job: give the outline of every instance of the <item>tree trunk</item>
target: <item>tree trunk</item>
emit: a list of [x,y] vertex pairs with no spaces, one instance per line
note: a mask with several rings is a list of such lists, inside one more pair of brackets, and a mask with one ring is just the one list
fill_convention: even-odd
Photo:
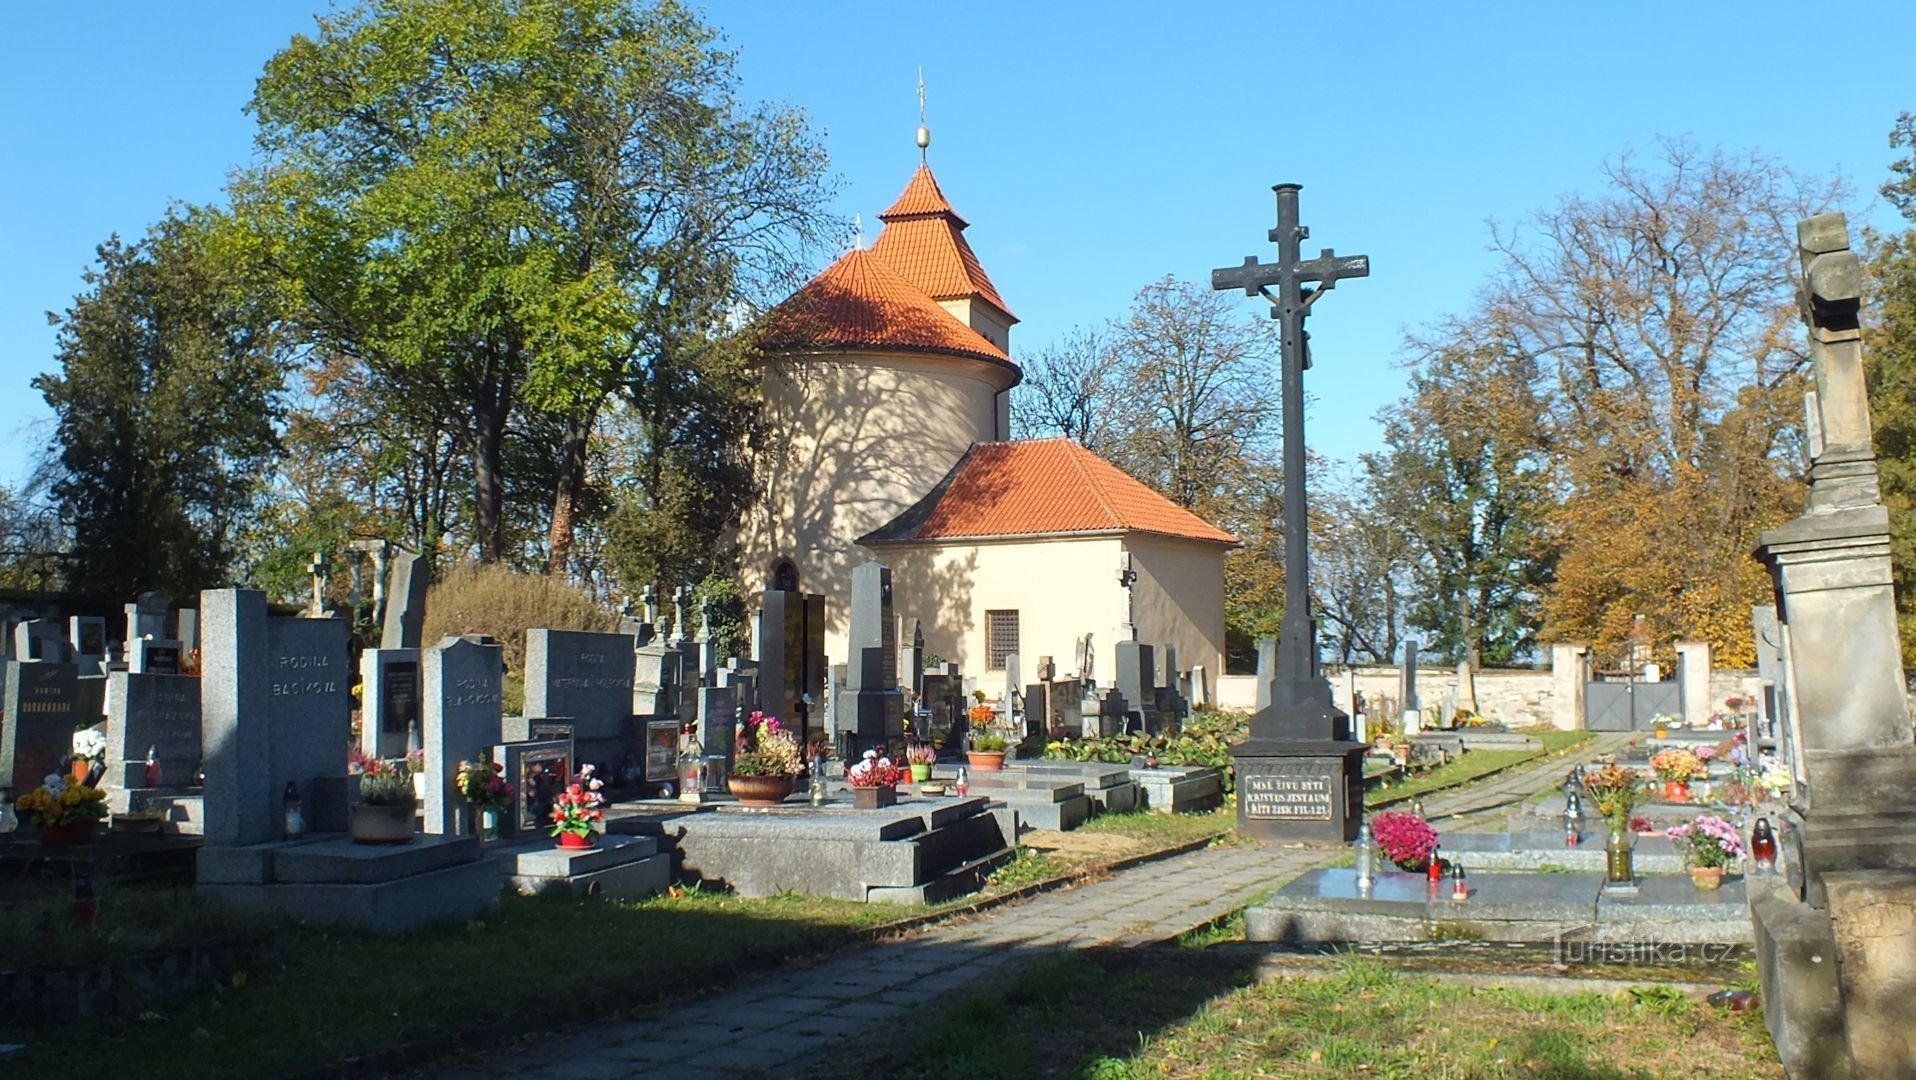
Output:
[[596,414],[596,407],[584,409],[582,414],[569,419],[560,449],[560,461],[548,538],[548,576],[562,580],[568,578],[574,537],[577,506],[585,484],[587,443]]
[[497,563],[504,558],[505,536],[503,513],[503,446],[508,408],[508,389],[496,384],[474,410],[472,449],[475,490],[474,522],[481,564]]

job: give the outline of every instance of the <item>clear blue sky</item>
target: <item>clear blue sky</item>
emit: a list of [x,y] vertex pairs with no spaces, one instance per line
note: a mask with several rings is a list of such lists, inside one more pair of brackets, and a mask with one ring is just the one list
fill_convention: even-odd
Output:
[[[1898,221],[1873,195],[1893,157],[1885,136],[1899,110],[1916,110],[1909,47],[1916,38],[1916,3],[1846,4],[1822,20],[1802,3],[1356,4],[932,3],[718,0],[704,10],[738,52],[745,95],[800,105],[814,118],[843,182],[839,209],[868,223],[898,194],[915,164],[916,68],[928,83],[933,166],[947,195],[972,224],[968,237],[1022,324],[1013,330],[1013,354],[1124,310],[1136,288],[1167,273],[1198,280],[1252,252],[1268,259],[1273,182],[1301,182],[1308,246],[1371,256],[1372,277],[1341,287],[1313,312],[1312,445],[1339,458],[1376,445],[1374,413],[1401,393],[1401,333],[1463,309],[1491,268],[1485,220],[1514,220],[1572,190],[1595,190],[1602,161],[1665,133],[1728,149],[1761,148],[1800,172],[1847,175],[1859,193],[1851,208],[1882,227]],[[0,483],[16,483],[50,435],[49,413],[27,381],[53,366],[53,335],[42,313],[67,307],[96,244],[112,232],[136,236],[174,200],[215,201],[228,170],[249,160],[253,125],[242,109],[263,62],[323,9],[323,0],[26,3],[9,14],[7,60],[0,68],[0,245]]]

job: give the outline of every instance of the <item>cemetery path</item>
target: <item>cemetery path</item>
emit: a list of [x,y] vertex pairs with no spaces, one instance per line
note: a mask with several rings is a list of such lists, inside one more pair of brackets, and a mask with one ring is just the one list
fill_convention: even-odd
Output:
[[1536,764],[1521,767],[1452,789],[1433,794],[1425,799],[1426,817],[1434,822],[1442,818],[1459,818],[1507,807],[1524,801],[1544,790],[1557,787],[1573,763],[1617,752],[1633,737],[1632,732],[1599,733],[1566,755],[1550,757]]
[[[1016,961],[1054,950],[1135,947],[1162,943],[1218,920],[1338,854],[1334,851],[1243,844],[1210,848],[1128,868],[1112,875],[972,917],[927,928],[884,946],[882,965],[872,948],[851,951],[805,968],[761,977],[651,1018],[602,1023],[542,1040],[535,1047],[492,1063],[489,1071],[460,1070],[434,1073],[434,1080],[477,1080],[481,1077],[514,1076],[561,1080],[600,1080],[617,1077],[677,1078],[796,1073],[821,1066],[817,1058],[854,1036],[922,1019],[926,1008],[953,999],[968,985],[999,975]],[[1505,805],[1560,783],[1564,759],[1558,758],[1429,797],[1429,813],[1455,816]],[[1589,753],[1612,750],[1601,735]]]

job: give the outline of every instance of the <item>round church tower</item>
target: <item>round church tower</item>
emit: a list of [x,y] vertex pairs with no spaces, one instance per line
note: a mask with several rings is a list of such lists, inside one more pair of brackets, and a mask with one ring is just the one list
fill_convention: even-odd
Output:
[[773,588],[824,594],[828,599],[826,653],[843,655],[851,568],[872,558],[856,539],[890,522],[932,492],[974,444],[1009,439],[1008,393],[1022,378],[1008,353],[1008,331],[1015,321],[962,234],[968,224],[952,208],[922,161],[899,199],[879,216],[884,225],[872,248],[849,251],[776,308],[768,318],[761,342],[768,354],[763,385],[767,446],[760,468],[760,499],[740,524],[741,579],[748,596]]

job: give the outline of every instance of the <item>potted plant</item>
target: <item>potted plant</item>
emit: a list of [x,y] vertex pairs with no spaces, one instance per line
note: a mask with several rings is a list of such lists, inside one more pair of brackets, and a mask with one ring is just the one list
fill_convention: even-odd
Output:
[[582,776],[577,778],[555,797],[550,815],[552,824],[548,833],[555,838],[559,847],[577,849],[591,847],[594,824],[603,820],[602,797],[597,791],[588,787],[587,783],[596,782]]
[[860,809],[873,809],[896,805],[896,786],[903,774],[892,761],[875,750],[866,750],[860,761],[846,768],[845,776],[853,795],[853,807]]
[[922,783],[930,779],[932,768],[937,759],[937,754],[931,743],[923,740],[914,740],[907,748],[906,757],[913,783]]
[[755,710],[738,730],[733,764],[728,779],[728,788],[741,804],[748,806],[776,806],[791,794],[794,777],[804,768],[796,736],[782,728],[777,719]]
[[974,729],[968,736],[966,757],[971,769],[978,772],[990,772],[1001,771],[1006,754],[1006,740],[1000,735]]
[[1675,845],[1696,886],[1700,889],[1711,890],[1719,888],[1725,868],[1743,858],[1742,839],[1736,827],[1722,818],[1712,815],[1701,815],[1689,822],[1666,829],[1665,834]]
[[487,749],[478,759],[459,763],[454,786],[468,804],[474,817],[475,832],[483,840],[498,839],[500,818],[516,797],[514,786],[504,778],[504,766],[493,761],[491,750]]
[[1406,812],[1386,811],[1371,818],[1370,823],[1373,837],[1380,851],[1402,869],[1410,871],[1422,871],[1427,869],[1430,857],[1438,845],[1438,836],[1425,819],[1418,814]]
[[1632,842],[1632,813],[1643,795],[1643,780],[1638,771],[1611,763],[1594,772],[1585,773],[1582,784],[1606,822],[1606,882],[1626,885],[1634,880]]
[[349,831],[354,842],[364,844],[406,844],[413,839],[416,798],[413,775],[404,759],[388,760],[364,756],[355,751],[354,763],[358,768],[360,800],[350,808]]
[[1689,801],[1688,783],[1690,779],[1707,775],[1707,768],[1695,754],[1687,749],[1673,747],[1659,751],[1650,759],[1650,765],[1664,785],[1663,795],[1666,801],[1680,803]]
[[38,828],[40,843],[49,846],[71,846],[89,843],[95,837],[98,821],[106,816],[105,791],[92,785],[72,782],[59,774],[48,774],[41,786],[19,797],[15,804],[18,815],[31,821]]

